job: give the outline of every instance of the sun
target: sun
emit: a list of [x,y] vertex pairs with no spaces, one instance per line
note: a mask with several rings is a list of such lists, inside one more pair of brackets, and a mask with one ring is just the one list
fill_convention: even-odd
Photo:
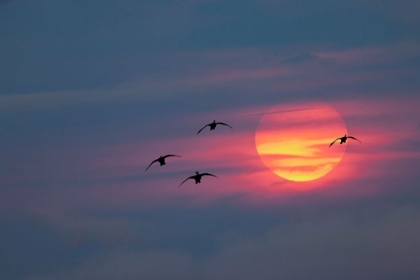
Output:
[[256,131],[255,138],[256,148],[264,164],[279,176],[288,180],[301,182],[315,180],[324,176],[332,170],[341,160],[345,153],[346,145],[337,145],[337,147],[329,148],[329,145],[334,139],[347,133],[345,124],[340,114],[330,105],[323,103],[307,103],[303,104],[292,104],[275,106],[262,116],[260,120]]

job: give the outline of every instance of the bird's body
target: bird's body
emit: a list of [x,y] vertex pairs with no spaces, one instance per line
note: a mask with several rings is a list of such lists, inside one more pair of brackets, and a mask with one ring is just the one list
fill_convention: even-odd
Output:
[[158,162],[159,162],[160,166],[162,166],[166,164],[165,159],[168,157],[179,157],[181,156],[177,155],[167,154],[169,155],[161,156],[158,158],[152,161],[146,169],[145,172],[146,172],[153,163]]
[[190,179],[194,179],[195,180],[195,184],[201,183],[201,178],[204,176],[212,176],[218,178],[218,177],[212,174],[208,173],[202,173],[196,172],[196,175],[191,176],[184,180],[178,187],[179,187],[188,180]]
[[353,139],[359,141],[361,144],[361,141],[352,136],[343,135],[345,136],[341,137],[340,137],[334,140],[329,146],[330,148],[336,141],[340,140],[340,145],[344,143],[346,143],[347,139],[350,139],[348,138]]
[[197,132],[197,135],[205,128],[208,126],[210,127],[210,130],[215,130],[216,126],[218,125],[222,125],[230,127],[231,129],[233,128],[229,125],[225,123],[221,122],[216,122],[215,120],[211,123],[207,124]]

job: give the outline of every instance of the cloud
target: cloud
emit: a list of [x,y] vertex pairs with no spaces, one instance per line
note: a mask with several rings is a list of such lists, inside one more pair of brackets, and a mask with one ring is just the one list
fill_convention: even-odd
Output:
[[64,280],[69,279],[90,280],[125,279],[129,280],[142,279],[191,279],[192,259],[185,254],[168,251],[140,252],[130,252],[124,251],[122,252],[114,252],[111,254],[107,254],[101,257],[94,257],[86,260],[74,271],[50,275],[46,275],[38,277],[31,277],[30,280],[37,280],[60,279]]
[[418,264],[418,243],[413,242],[420,233],[420,212],[418,207],[411,206],[388,209],[384,212],[370,211],[366,204],[360,211],[347,208],[328,214],[290,219],[269,229],[260,235],[248,236],[237,233],[230,234],[226,232],[218,233],[221,238],[215,253],[208,255],[196,256],[191,252],[172,250],[136,250],[123,248],[101,255],[92,255],[86,258],[74,269],[62,271],[58,273],[28,278],[32,280],[41,279],[45,280],[52,279],[114,279],[118,278],[131,279],[165,279],[169,277],[173,279],[254,279],[258,278],[269,279],[327,279],[363,279],[363,277],[387,279],[394,279],[398,276],[405,280],[415,279],[419,272]]
[[[204,279],[413,279],[418,276],[419,194],[420,134],[419,129],[419,69],[418,4],[411,0],[333,1],[186,0],[181,3],[118,1],[39,1],[25,5],[20,1],[0,2],[0,48],[4,61],[0,67],[0,205],[3,247],[0,255],[6,279]],[[274,105],[295,103],[288,112],[308,108],[299,104],[308,101],[329,102],[342,114],[349,132],[364,143],[348,143],[345,157],[328,175],[318,180],[300,184],[282,179],[266,168],[255,149],[255,132],[261,115]],[[144,172],[145,166],[162,153],[179,153],[183,158]],[[178,184],[196,171],[216,173],[220,179],[206,178],[199,186],[190,181],[178,190]],[[214,119],[230,123],[234,130],[220,128],[195,135],[202,126]],[[46,239],[55,246],[35,249]]]
[[[148,71],[133,71],[130,78],[110,87],[76,90],[36,91],[29,94],[15,94],[4,90],[0,96],[0,111],[5,112],[47,111],[57,108],[73,108],[80,105],[99,106],[118,104],[123,107],[134,102],[140,104],[160,104],[168,100],[180,106],[164,106],[169,112],[175,108],[182,107],[197,112],[209,107],[208,103],[224,108],[246,106],[251,103],[268,104],[281,92],[281,100],[297,98],[295,92],[302,98],[314,96],[315,91],[322,98],[333,98],[337,92],[351,92],[359,96],[366,95],[366,89],[374,87],[375,91],[368,94],[378,94],[377,91],[382,90],[389,95],[396,83],[400,85],[399,89],[413,90],[416,81],[411,71],[417,69],[418,43],[407,41],[383,46],[340,49],[313,44],[298,47],[299,54],[290,46],[281,51],[275,48],[262,49],[254,48],[238,48],[233,51],[229,49],[192,51],[187,53],[168,52],[147,59],[147,64],[139,58],[138,65],[156,65],[162,72]],[[263,94],[256,100],[252,96],[257,92]]]
[[7,4],[9,2],[11,2],[11,0],[0,0],[0,6]]
[[303,62],[312,61],[318,58],[318,57],[312,54],[308,53],[299,53],[298,55],[288,58],[284,59],[283,62],[286,63],[299,63]]
[[308,222],[280,227],[267,232],[264,236],[256,239],[238,241],[231,244],[215,257],[209,267],[220,267],[209,272],[210,276],[220,279],[236,278],[245,279],[253,279],[260,277],[267,279],[306,279],[310,276],[314,279],[351,279],[365,275],[390,277],[386,274],[396,275],[402,271],[412,276],[406,279],[413,279],[418,270],[413,259],[417,259],[416,254],[416,249],[410,247],[411,241],[403,240],[405,235],[415,236],[419,231],[408,224],[415,221],[418,211],[408,210],[409,218],[406,217],[406,212],[391,214],[380,221],[358,223],[340,216],[318,219]]

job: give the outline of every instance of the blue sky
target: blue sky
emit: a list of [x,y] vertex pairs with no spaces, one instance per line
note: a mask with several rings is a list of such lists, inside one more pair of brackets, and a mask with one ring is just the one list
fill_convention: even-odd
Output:
[[[416,1],[365,1],[253,0],[117,1],[9,0],[0,2],[0,122],[0,260],[3,265],[0,278],[37,280],[60,279],[415,279],[419,276],[420,193],[418,189],[420,156],[419,106],[420,102],[420,4]],[[339,165],[322,179],[299,186],[275,175],[262,162],[255,147],[255,134],[261,116],[275,105],[299,111],[316,101],[330,105],[341,115],[349,133],[363,140],[361,145],[349,142]],[[177,185],[197,170],[218,174],[219,180],[205,177],[199,186],[190,182],[177,190]],[[143,171],[154,158],[167,153],[181,154],[182,158],[167,159],[169,164]],[[197,130],[214,119],[229,123],[234,129],[219,128],[196,135]]]

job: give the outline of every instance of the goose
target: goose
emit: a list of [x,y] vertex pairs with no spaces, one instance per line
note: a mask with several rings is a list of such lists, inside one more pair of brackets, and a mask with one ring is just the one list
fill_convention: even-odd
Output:
[[196,175],[191,176],[184,180],[178,187],[178,188],[188,180],[190,179],[194,179],[196,184],[201,183],[201,178],[204,176],[212,176],[218,178],[218,177],[212,174],[208,173],[201,173],[200,175],[200,173],[196,171]]
[[341,137],[340,137],[334,140],[329,146],[330,147],[338,140],[340,140],[340,144],[346,143],[346,142],[348,138],[356,140],[360,142],[361,143],[362,143],[361,141],[352,136],[343,135],[345,136]]
[[215,120],[211,123],[207,124],[197,132],[197,135],[205,128],[208,126],[210,127],[210,130],[214,130],[215,129],[217,125],[224,125],[230,127],[231,129],[233,128],[229,125],[225,123],[221,122],[216,122]]
[[178,155],[168,154],[169,155],[161,156],[158,158],[152,161],[146,169],[145,172],[146,172],[153,163],[158,162],[160,163],[160,167],[161,166],[166,164],[165,159],[168,157],[182,157]]

